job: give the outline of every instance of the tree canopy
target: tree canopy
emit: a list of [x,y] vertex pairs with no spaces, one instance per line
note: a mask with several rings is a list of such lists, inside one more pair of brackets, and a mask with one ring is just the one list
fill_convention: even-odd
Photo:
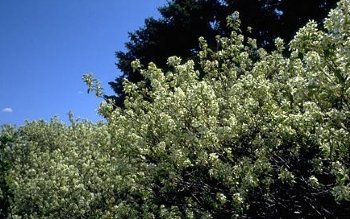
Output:
[[[350,37],[350,0],[341,0],[336,9],[331,11],[322,28],[312,20],[299,30],[289,44],[290,54],[284,55],[285,45],[281,38],[275,39],[276,50],[268,51],[258,46],[256,41],[241,34],[238,15],[234,14],[227,19],[231,32],[228,37],[216,37],[218,49],[213,52],[204,38],[199,38],[198,60],[184,60],[177,56],[167,58],[168,71],[151,62],[144,68],[139,60],[132,61],[132,68],[137,69],[145,79],[138,82],[124,81],[125,103],[123,108],[115,107],[107,102],[102,102],[98,111],[108,119],[106,123],[93,124],[85,121],[79,122],[71,118],[71,125],[67,126],[54,119],[49,122],[35,121],[16,129],[5,127],[0,132],[0,162],[10,164],[1,170],[1,198],[11,205],[3,211],[13,218],[346,218],[350,213]],[[84,80],[98,96],[102,95],[97,81],[86,75]]]
[[156,19],[150,18],[146,19],[144,27],[134,32],[130,33],[130,41],[126,43],[126,52],[118,51],[116,54],[118,68],[122,71],[123,75],[109,84],[117,95],[109,97],[116,101],[119,106],[123,105],[124,95],[125,95],[122,84],[124,79],[135,82],[139,81],[143,79],[142,75],[138,71],[134,71],[131,67],[131,62],[135,59],[139,59],[142,64],[146,65],[151,61],[163,69],[167,68],[166,58],[174,55],[182,57],[184,60],[197,58],[198,50],[198,38],[202,36],[207,39],[209,48],[216,50],[218,45],[215,39],[215,35],[229,36],[231,30],[226,25],[226,17],[237,11],[240,13],[241,23],[241,28],[243,35],[256,39],[258,46],[262,47],[270,51],[274,48],[274,38],[279,37],[288,42],[290,41],[298,29],[305,25],[308,20],[313,19],[320,25],[330,9],[335,7],[337,0],[307,0],[302,2],[302,7],[293,0],[267,0],[263,1],[249,0],[173,0],[159,9],[162,18]]

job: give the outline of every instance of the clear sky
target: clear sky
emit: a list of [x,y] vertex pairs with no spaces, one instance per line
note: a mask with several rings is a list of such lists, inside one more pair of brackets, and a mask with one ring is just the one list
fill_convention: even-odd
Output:
[[96,110],[100,101],[94,95],[86,93],[87,89],[81,78],[84,73],[91,72],[101,81],[107,94],[112,94],[108,82],[113,80],[121,73],[115,66],[115,51],[124,50],[124,43],[128,41],[128,33],[144,25],[144,19],[151,16],[155,17],[159,16],[157,8],[166,4],[166,0],[0,0],[0,124],[10,123],[19,126],[26,120],[49,119],[54,116],[58,116],[62,121],[67,121],[67,114],[70,110],[77,117],[94,121],[103,120],[97,115]]

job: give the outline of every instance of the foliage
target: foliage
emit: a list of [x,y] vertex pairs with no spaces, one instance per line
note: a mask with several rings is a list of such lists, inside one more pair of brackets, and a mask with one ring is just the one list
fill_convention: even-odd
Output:
[[0,218],[6,218],[9,212],[10,204],[10,198],[12,194],[10,193],[9,188],[6,182],[6,176],[11,167],[11,162],[10,164],[8,155],[5,150],[6,146],[10,144],[15,141],[16,137],[16,132],[14,127],[7,125],[5,125],[1,127],[0,134]]
[[113,205],[115,186],[122,184],[120,176],[114,174],[122,165],[115,166],[120,160],[113,153],[113,149],[109,148],[110,144],[110,137],[105,124],[93,124],[86,122],[75,123],[68,127],[54,119],[48,123],[41,121],[31,122],[18,129],[19,139],[8,145],[7,149],[11,155],[12,168],[8,175],[8,183],[13,193],[11,212],[11,217],[20,216],[27,218],[73,218],[90,217],[99,218],[103,215],[108,215],[108,211]]
[[[289,47],[291,55],[286,57],[283,53],[285,46],[283,40],[275,39],[276,50],[269,52],[257,46],[254,40],[246,38],[235,29],[229,37],[217,37],[218,50],[212,52],[204,38],[200,38],[199,61],[186,60],[173,56],[168,59],[169,71],[164,71],[151,62],[145,69],[137,59],[131,66],[139,70],[146,79],[137,83],[124,81],[126,97],[124,107],[115,109],[108,103],[102,103],[100,111],[107,119],[106,125],[72,121],[72,125],[67,126],[54,119],[48,123],[41,121],[29,123],[16,130],[16,138],[5,142],[5,150],[12,165],[6,172],[6,183],[12,196],[8,197],[11,204],[10,211],[11,217],[36,218],[344,218],[350,214],[350,121],[350,0],[341,0],[337,8],[331,11],[325,23],[325,30],[320,30],[315,22],[311,21],[296,34]],[[101,94],[97,81],[89,76],[84,77],[92,86],[91,90]],[[237,15],[228,18],[228,24],[232,28],[237,28]]]
[[202,36],[207,39],[209,48],[216,50],[218,45],[215,39],[215,35],[229,36],[231,31],[226,25],[226,17],[230,15],[236,11],[240,12],[242,31],[243,35],[256,39],[259,47],[263,47],[269,51],[273,49],[274,45],[274,38],[279,37],[288,42],[294,37],[295,33],[300,27],[304,26],[310,18],[321,24],[330,9],[335,7],[337,0],[317,0],[303,1],[303,8],[293,0],[270,0],[266,1],[246,0],[173,0],[159,9],[161,16],[159,19],[150,18],[145,20],[145,26],[130,34],[130,40],[126,44],[126,52],[119,51],[116,53],[117,59],[117,65],[124,75],[109,83],[116,94],[117,95],[109,97],[115,100],[118,106],[122,106],[125,95],[123,88],[123,79],[127,79],[132,82],[137,82],[144,79],[139,71],[134,71],[131,67],[131,62],[135,59],[139,59],[142,64],[146,65],[151,61],[164,70],[168,70],[167,62],[167,57],[176,55],[183,58],[183,60],[196,59],[198,52],[198,38]]

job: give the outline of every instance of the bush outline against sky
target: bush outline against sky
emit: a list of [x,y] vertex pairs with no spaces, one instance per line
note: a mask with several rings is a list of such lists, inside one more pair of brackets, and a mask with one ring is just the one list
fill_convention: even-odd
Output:
[[[93,124],[85,121],[78,122],[71,118],[72,124],[67,126],[54,119],[49,122],[37,121],[29,123],[17,129],[3,128],[1,132],[1,162],[8,162],[7,169],[2,172],[0,198],[10,202],[9,215],[14,218],[224,218],[259,217],[263,218],[310,217],[340,218],[349,213],[350,191],[349,171],[350,167],[350,69],[350,0],[341,0],[336,9],[331,11],[322,31],[313,20],[300,29],[290,44],[290,56],[284,57],[284,40],[276,39],[276,50],[270,53],[256,46],[255,41],[240,35],[238,13],[228,18],[228,24],[233,30],[230,37],[217,37],[218,51],[209,50],[204,38],[200,38],[199,64],[192,61],[182,62],[181,57],[170,57],[167,62],[173,70],[166,73],[151,63],[145,68],[136,60],[132,67],[140,70],[146,79],[136,84],[125,81],[124,87],[127,94],[124,109],[116,108],[109,103],[101,103],[100,113],[107,118],[107,123]],[[85,80],[98,95],[102,96],[99,84],[90,76],[85,76]]]

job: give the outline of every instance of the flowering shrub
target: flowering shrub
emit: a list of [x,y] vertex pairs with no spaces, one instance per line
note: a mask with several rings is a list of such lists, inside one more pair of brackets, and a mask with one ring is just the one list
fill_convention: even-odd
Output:
[[[127,94],[124,109],[114,109],[112,103],[102,103],[99,112],[107,118],[107,124],[93,124],[86,122],[73,122],[71,126],[64,125],[55,120],[48,123],[39,121],[27,124],[17,130],[17,138],[5,144],[11,165],[5,176],[10,193],[10,213],[11,217],[37,218],[218,218],[343,218],[350,213],[350,135],[350,0],[342,0],[325,21],[324,30],[311,21],[299,31],[290,43],[290,51],[284,51],[284,41],[276,38],[276,50],[270,53],[256,46],[255,41],[239,34],[237,15],[228,18],[228,23],[233,29],[231,37],[217,37],[218,51],[208,49],[205,39],[200,38],[199,64],[191,60],[182,61],[180,57],[170,57],[167,62],[173,71],[164,72],[151,63],[144,69],[137,60],[133,62],[133,68],[140,69],[146,80],[135,84],[125,81],[124,87]],[[84,80],[101,96],[99,87],[89,75]]]
[[1,127],[0,134],[0,218],[6,218],[9,212],[10,202],[10,196],[9,187],[6,181],[6,177],[8,173],[8,172],[11,168],[11,163],[7,153],[5,151],[5,147],[13,142],[16,138],[16,131],[13,127],[8,125],[5,125]]
[[12,167],[8,175],[8,182],[13,193],[11,211],[13,217],[17,216],[31,217],[72,218],[88,216],[99,217],[108,214],[108,209],[113,206],[114,186],[118,185],[118,175],[114,174],[117,169],[117,156],[113,155],[112,150],[108,150],[110,145],[110,137],[105,124],[93,124],[86,122],[74,124],[68,127],[55,120],[48,123],[41,121],[29,123],[18,129],[19,138],[6,148],[11,157]]

